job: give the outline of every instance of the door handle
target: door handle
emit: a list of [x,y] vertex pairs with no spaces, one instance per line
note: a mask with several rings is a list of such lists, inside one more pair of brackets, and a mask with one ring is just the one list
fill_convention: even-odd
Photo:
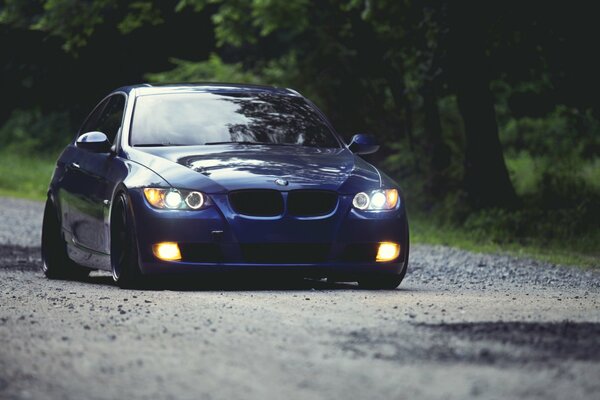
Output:
[[81,168],[79,164],[75,162],[72,162],[71,165],[74,169],[79,169]]

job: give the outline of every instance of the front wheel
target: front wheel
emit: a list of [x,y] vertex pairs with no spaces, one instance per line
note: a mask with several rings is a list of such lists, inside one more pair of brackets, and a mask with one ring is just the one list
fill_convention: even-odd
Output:
[[143,282],[143,276],[140,271],[139,262],[137,240],[131,207],[128,199],[124,192],[117,196],[114,202],[114,207],[111,214],[111,236],[110,253],[113,280],[122,288],[140,288]]
[[61,224],[58,217],[58,211],[50,198],[48,198],[45,205],[42,229],[42,238],[41,247],[42,265],[41,269],[45,276],[50,279],[85,279],[89,274],[90,270],[86,268],[79,266],[68,257],[66,243],[63,238],[62,233]]

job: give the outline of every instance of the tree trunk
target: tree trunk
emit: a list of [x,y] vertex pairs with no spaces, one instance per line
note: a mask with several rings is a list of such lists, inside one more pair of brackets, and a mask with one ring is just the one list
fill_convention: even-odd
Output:
[[517,203],[517,198],[507,171],[499,138],[493,97],[490,88],[490,72],[486,55],[485,2],[458,2],[449,4],[449,33],[450,37],[448,50],[450,81],[456,92],[459,108],[464,124],[466,144],[464,168],[464,187],[469,203],[476,208],[488,208],[492,207],[513,208]]

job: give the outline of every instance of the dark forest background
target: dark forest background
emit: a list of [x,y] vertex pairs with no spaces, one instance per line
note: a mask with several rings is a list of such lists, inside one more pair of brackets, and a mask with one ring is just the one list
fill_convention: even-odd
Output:
[[382,150],[369,159],[398,180],[405,191],[417,240],[457,243],[499,244],[507,248],[526,246],[552,253],[569,250],[598,260],[600,237],[600,63],[599,50],[600,28],[592,3],[527,1],[289,0],[182,0],[178,1],[54,0],[4,0],[0,2],[0,44],[3,105],[0,109],[0,193],[43,197],[55,157],[94,105],[109,91],[123,85],[146,82],[219,81],[274,84],[294,88],[317,103],[347,140],[355,133],[372,133],[383,143]]

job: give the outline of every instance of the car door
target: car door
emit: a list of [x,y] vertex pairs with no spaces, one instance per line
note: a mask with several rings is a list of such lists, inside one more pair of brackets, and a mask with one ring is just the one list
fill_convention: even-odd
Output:
[[[96,153],[76,147],[74,161],[71,165],[73,175],[77,183],[72,194],[70,220],[74,243],[79,247],[92,252],[108,254],[108,239],[107,219],[110,202],[111,194],[116,182],[111,182],[111,172],[115,159],[114,152]],[[92,119],[81,128],[80,135],[92,131],[98,131],[104,133],[112,144],[114,143],[121,127],[125,108],[126,98],[124,94],[118,93],[107,98],[97,118]]]
[[[83,201],[81,193],[83,184],[85,177],[80,168],[83,159],[87,153],[76,147],[75,141],[65,149],[58,162],[58,167],[62,169],[62,175],[58,187],[58,196],[62,218],[62,224],[69,244],[71,244],[75,228],[83,218],[80,214],[85,207],[82,205]],[[108,103],[110,99],[103,99],[93,110],[86,119],[78,132],[78,136],[95,128],[103,111]]]

